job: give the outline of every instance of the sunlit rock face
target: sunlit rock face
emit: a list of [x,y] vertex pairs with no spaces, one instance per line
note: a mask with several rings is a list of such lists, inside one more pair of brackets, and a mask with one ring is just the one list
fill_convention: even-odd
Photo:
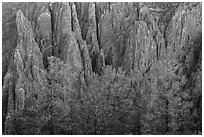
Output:
[[[149,85],[156,89],[155,83],[167,73],[176,77],[181,77],[187,80],[183,90],[194,87],[198,88],[190,94],[197,96],[191,100],[196,103],[196,97],[201,97],[202,80],[202,3],[141,3],[100,3],[96,2],[92,3],[56,3],[3,3],[2,30],[2,78],[3,124],[11,122],[10,116],[25,109],[36,108],[40,106],[44,96],[52,84],[49,75],[57,73],[65,77],[70,85],[75,87],[76,92],[82,86],[89,87],[94,72],[99,77],[103,75],[103,68],[110,64],[117,72],[120,68],[129,76],[133,72],[137,72],[140,79],[145,79]],[[200,114],[200,110],[196,111]],[[164,86],[168,87],[168,84]]]
[[[14,54],[14,64],[16,68],[17,72],[18,79],[16,82],[16,86],[15,91],[16,89],[16,94],[18,94],[18,90],[23,91],[24,89],[25,95],[25,99],[35,93],[38,95],[39,93],[39,99],[42,91],[45,86],[43,83],[46,82],[45,73],[42,58],[42,54],[36,42],[35,41],[35,37],[32,29],[31,24],[20,10],[17,13],[16,17],[16,21],[18,33],[18,38],[19,42],[17,43],[17,47]],[[18,106],[15,107],[18,108]]]
[[[129,7],[126,4],[121,3],[117,4],[114,4],[110,7],[116,10],[106,12],[103,17],[104,19],[102,23],[101,43],[105,53],[106,63],[111,64],[117,67],[123,66],[124,69],[128,71],[132,68],[139,70],[143,70],[143,72],[157,60],[162,60],[168,56],[173,56],[179,52],[181,47],[185,46],[187,39],[192,39],[200,35],[201,25],[201,7],[200,3],[189,3],[185,4],[177,3],[140,3],[138,7],[139,11],[135,9],[135,11],[139,17],[138,19],[133,19],[130,11],[127,15],[121,10],[125,7]],[[123,20],[122,27],[119,20]],[[116,13],[117,8],[121,9]]]
[[[9,68],[4,79],[3,88],[3,105],[4,103],[3,116],[4,117],[3,121],[6,119],[6,115],[11,116],[16,113],[19,112],[29,105],[31,103],[26,103],[28,99],[32,99],[34,103],[29,107],[36,107],[39,105],[43,98],[43,94],[44,90],[46,87],[46,80],[44,68],[42,59],[42,55],[38,46],[34,38],[34,34],[32,29],[31,24],[28,20],[24,15],[21,10],[18,10],[16,15],[17,35],[18,38],[17,45],[16,49],[14,50],[12,60],[9,66]],[[10,124],[10,121],[12,117],[8,117],[7,123]],[[12,128],[8,130],[12,130]]]
[[167,33],[167,39],[168,47],[172,50],[169,50],[170,54],[173,52],[177,53],[181,51],[181,49],[189,44],[195,38],[202,34],[201,27],[202,29],[202,19],[201,4],[199,3],[188,3],[190,4],[185,4],[182,6],[177,8],[177,9],[169,24],[168,30]]

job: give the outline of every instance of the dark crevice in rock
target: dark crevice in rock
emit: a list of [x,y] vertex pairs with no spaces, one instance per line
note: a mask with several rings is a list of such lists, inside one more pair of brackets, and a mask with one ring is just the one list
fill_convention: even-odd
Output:
[[52,46],[52,56],[54,56],[54,45],[55,47],[54,42],[55,44],[54,39],[54,28],[55,30],[54,25],[55,22],[54,17],[54,13],[52,4],[49,5],[49,11],[51,16],[50,20],[51,18],[51,32]]
[[101,14],[100,16],[101,13],[99,12],[101,12],[99,8],[96,7],[98,7],[95,1],[94,5],[95,3],[95,11],[96,25],[96,29],[97,39],[99,46],[99,51],[102,47],[101,46],[101,39],[99,31],[99,24],[100,18]]
[[[72,25],[71,29],[74,33],[74,23],[73,10],[74,9],[70,8],[71,10],[71,25],[72,23],[71,27]],[[72,7],[72,3],[70,3],[70,7]]]

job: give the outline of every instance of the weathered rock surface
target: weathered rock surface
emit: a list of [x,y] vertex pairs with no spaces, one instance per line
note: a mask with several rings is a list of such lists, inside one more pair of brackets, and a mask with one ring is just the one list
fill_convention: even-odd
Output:
[[168,48],[170,48],[169,53],[171,55],[174,55],[170,52],[179,53],[183,47],[187,46],[190,41],[202,34],[201,30],[202,26],[202,19],[201,4],[199,3],[188,3],[190,4],[185,4],[177,9],[175,12],[175,14],[172,18],[171,22],[169,24],[167,35]]
[[[36,106],[39,104],[47,87],[50,83],[46,76],[49,72],[50,63],[49,60],[58,60],[51,63],[57,65],[57,61],[66,66],[66,72],[71,73],[66,75],[69,79],[71,86],[75,81],[80,81],[88,87],[91,80],[92,72],[102,75],[102,68],[106,65],[111,65],[117,70],[121,67],[128,75],[133,71],[138,72],[140,76],[146,80],[151,84],[152,81],[157,81],[159,76],[167,72],[164,68],[172,69],[176,76],[182,76],[190,81],[194,81],[195,85],[201,88],[200,81],[201,81],[202,39],[202,3],[3,3],[3,18],[2,23],[3,27],[2,48],[2,75],[3,85],[2,89],[3,109],[3,124],[5,124],[6,117],[22,110],[26,107]],[[30,106],[26,106],[26,101],[31,98],[34,100],[34,104]],[[190,88],[194,86],[190,84],[194,82],[186,82],[185,88]],[[201,96],[201,90],[195,90],[196,96]],[[65,73],[60,68],[59,70],[60,74]],[[196,102],[195,98],[192,102]]]
[[[143,71],[143,73],[157,60],[164,59],[169,55],[174,56],[173,52],[177,54],[180,47],[186,45],[186,40],[188,36],[192,37],[192,34],[200,35],[199,28],[201,28],[200,22],[201,18],[201,12],[198,10],[202,8],[200,8],[198,3],[184,4],[174,3],[169,5],[161,4],[154,9],[154,5],[149,4],[140,4],[140,10],[138,14],[140,22],[134,19],[132,24],[130,23],[132,19],[131,14],[125,18],[125,12],[121,12],[124,7],[128,8],[122,3],[118,4],[113,4],[112,6],[114,10],[113,11],[117,12],[117,9],[120,9],[117,14],[113,12],[108,12],[104,15],[103,22],[104,26],[103,27],[101,36],[102,46],[104,50],[107,65],[110,63],[116,67],[124,66],[124,69],[128,71],[128,70],[133,68],[138,69]],[[120,19],[126,18],[126,19],[120,25]],[[118,27],[122,24],[124,25],[119,29]],[[192,17],[196,12],[197,14]],[[124,24],[128,24],[125,27]],[[123,30],[123,33],[120,31]]]
[[[16,112],[21,110],[26,106],[25,102],[27,102],[26,99],[32,97],[33,94],[37,94],[37,97],[43,94],[43,88],[48,88],[45,86],[47,83],[46,72],[44,68],[48,68],[49,63],[47,58],[52,55],[61,58],[68,67],[69,70],[72,74],[71,78],[71,82],[75,82],[82,73],[84,76],[80,78],[83,79],[87,82],[89,78],[92,71],[91,66],[91,62],[88,51],[86,42],[84,42],[81,36],[81,32],[78,21],[75,7],[74,3],[71,4],[67,3],[59,4],[53,3],[51,11],[54,11],[55,14],[50,13],[48,6],[45,6],[44,8],[38,16],[34,15],[30,15],[29,19],[32,20],[35,16],[36,22],[31,23],[26,17],[20,9],[16,14],[16,21],[12,21],[16,23],[17,31],[14,36],[18,37],[17,46],[13,52],[13,56],[11,62],[9,66],[5,66],[3,73],[7,73],[5,75],[3,86],[3,95],[4,109],[3,116],[5,121],[7,115],[11,115]],[[25,6],[24,10],[27,11],[30,6]],[[33,9],[29,9],[30,11],[25,13],[29,13]],[[54,37],[54,46],[52,46]],[[55,20],[53,25],[52,19]],[[6,53],[3,57],[7,57]],[[72,16],[71,11],[74,11]],[[40,102],[35,99],[38,103]],[[10,44],[14,44],[15,40],[14,42]],[[5,43],[6,45],[9,43]],[[29,16],[28,14],[25,15]]]
[[[43,90],[45,86],[46,81],[44,68],[42,60],[42,55],[38,46],[34,39],[34,34],[32,29],[31,24],[24,15],[20,9],[17,13],[16,17],[16,21],[18,38],[17,46],[14,52],[13,60],[10,65],[8,70],[4,81],[3,94],[8,96],[4,99],[8,101],[9,102],[4,102],[9,104],[8,108],[5,108],[4,113],[8,112],[8,115],[12,115],[17,112],[24,109],[28,104],[25,103],[28,98],[32,98],[37,102],[31,107],[37,106],[41,99],[42,101]],[[33,98],[34,93],[36,96],[36,98]]]
[[79,23],[77,14],[75,4],[72,4],[72,12],[73,26],[73,30],[75,33],[77,41],[80,51],[82,60],[83,68],[84,78],[87,84],[88,82],[89,84],[90,79],[90,75],[92,71],[91,60],[90,58],[88,49],[86,41],[83,40],[82,37],[81,29]]
[[91,52],[95,52],[95,53],[99,52],[99,47],[97,37],[97,32],[96,34],[97,29],[96,24],[97,26],[96,22],[95,11],[95,5],[94,3],[90,3],[89,6],[89,13],[88,11],[89,19],[89,24],[88,31],[86,37],[87,44],[91,46],[92,47],[88,47]]

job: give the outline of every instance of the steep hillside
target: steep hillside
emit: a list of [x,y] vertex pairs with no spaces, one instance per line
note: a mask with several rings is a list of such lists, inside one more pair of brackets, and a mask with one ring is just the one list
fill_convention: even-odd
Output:
[[202,3],[170,3],[166,2],[144,3],[127,2],[123,3],[103,3],[97,2],[91,3],[81,2],[67,3],[37,3],[33,2],[25,3],[2,3],[2,102],[2,127],[3,134],[56,134],[93,134],[97,135],[118,134],[202,134]]

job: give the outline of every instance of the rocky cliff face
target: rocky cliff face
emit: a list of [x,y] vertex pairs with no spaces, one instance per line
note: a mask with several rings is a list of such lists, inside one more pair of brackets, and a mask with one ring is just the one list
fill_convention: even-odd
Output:
[[[70,83],[75,83],[79,81],[78,85],[85,85],[89,87],[93,72],[101,76],[103,73],[103,68],[108,65],[112,65],[117,70],[121,67],[128,76],[134,71],[144,79],[148,79],[150,83],[154,81],[158,81],[163,75],[162,73],[174,74],[178,77],[185,77],[188,81],[183,85],[183,89],[187,89],[194,85],[189,82],[194,80],[195,85],[201,89],[200,80],[201,82],[202,38],[202,3],[3,3],[3,8],[2,57],[2,75],[3,85],[2,89],[3,113],[3,128],[5,127],[5,123],[9,123],[14,114],[21,111],[26,107],[37,107],[42,101],[46,91],[49,90],[51,82],[47,75],[51,74],[51,65],[56,64],[54,60],[58,60],[66,66],[66,72],[69,72]],[[201,98],[201,91],[197,90],[189,93],[192,97],[195,93],[198,98],[191,99],[196,104],[200,104],[196,99]],[[172,68],[171,72],[167,70]],[[60,74],[62,69],[59,69]]]
[[[25,106],[26,99],[31,98],[35,99],[37,105],[38,100],[42,99],[41,97],[46,81],[44,68],[42,60],[42,54],[36,42],[35,43],[34,35],[31,24],[28,20],[24,15],[20,9],[16,14],[17,34],[18,41],[17,42],[17,46],[13,52],[13,56],[11,62],[11,63],[5,77],[4,76],[3,91],[2,89],[3,95],[3,102],[4,100],[4,96],[8,104],[9,104],[8,108],[4,108],[3,117],[5,117],[4,114],[9,113],[7,114],[12,116],[15,112],[16,112],[24,108]],[[32,97],[35,95],[35,98]]]

